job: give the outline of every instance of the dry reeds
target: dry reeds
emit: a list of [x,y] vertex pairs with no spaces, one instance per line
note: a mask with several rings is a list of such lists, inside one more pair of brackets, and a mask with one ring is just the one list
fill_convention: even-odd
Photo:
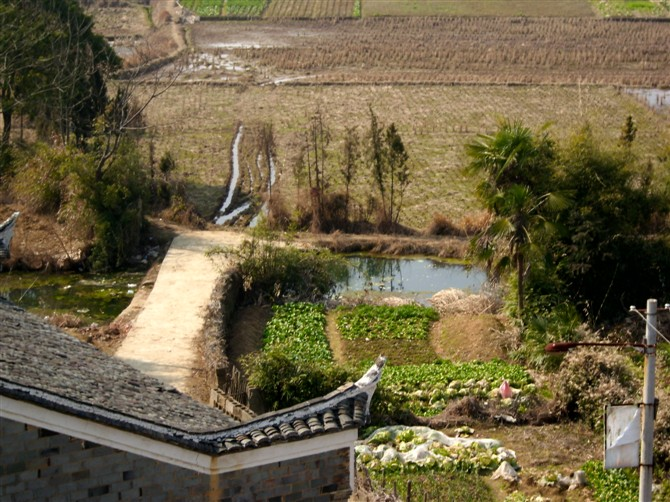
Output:
[[495,313],[499,311],[502,305],[501,299],[491,293],[469,294],[460,289],[447,289],[439,292],[429,299],[429,303],[442,315]]

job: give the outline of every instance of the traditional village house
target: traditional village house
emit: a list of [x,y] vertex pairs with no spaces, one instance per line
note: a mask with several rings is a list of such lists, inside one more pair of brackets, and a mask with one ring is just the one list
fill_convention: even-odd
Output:
[[39,500],[201,500],[230,501],[347,500],[352,491],[354,475],[354,446],[359,427],[367,421],[370,401],[380,378],[384,362],[382,358],[356,383],[344,385],[327,396],[241,423],[214,408],[208,407],[53,327],[37,317],[0,299],[0,500],[13,502]]

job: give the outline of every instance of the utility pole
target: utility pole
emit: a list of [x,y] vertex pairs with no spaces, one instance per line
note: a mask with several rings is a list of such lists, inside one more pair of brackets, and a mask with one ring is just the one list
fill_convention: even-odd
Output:
[[[641,408],[641,419],[640,438],[641,444],[639,460],[639,502],[651,502],[653,474],[653,439],[656,402],[655,395],[655,376],[657,321],[657,299],[648,299],[645,313],[646,329],[643,343],[578,342],[567,342],[549,343],[544,350],[551,353],[566,352],[573,348],[581,346],[609,346],[634,348],[644,353],[644,378]],[[634,306],[630,306],[631,312],[643,313]],[[670,304],[666,304],[661,310],[670,311]]]
[[644,355],[644,381],[641,420],[640,480],[639,489],[639,502],[651,502],[653,474],[653,443],[655,400],[655,370],[656,348],[657,300],[648,298],[646,313],[646,329]]

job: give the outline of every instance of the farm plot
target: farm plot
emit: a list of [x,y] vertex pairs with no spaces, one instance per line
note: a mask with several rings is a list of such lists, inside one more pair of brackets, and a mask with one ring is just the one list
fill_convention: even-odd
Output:
[[332,361],[332,356],[325,330],[326,318],[324,308],[320,305],[305,303],[291,303],[283,305],[273,306],[274,315],[267,325],[263,337],[263,350],[277,349],[297,360],[324,364]]
[[[286,22],[287,35],[282,45],[265,45],[236,49],[233,55],[261,69],[263,73],[307,75],[312,83],[432,83],[575,84],[579,83],[655,87],[670,86],[670,24],[650,21],[619,21],[585,18],[402,18],[386,17],[326,24],[322,22]],[[317,32],[316,36],[302,36],[302,31]],[[210,30],[209,36],[216,39],[216,33]]]
[[[246,124],[241,147],[241,168],[243,175],[255,167],[254,133],[264,122],[273,124],[276,144],[277,189],[283,194],[287,206],[292,212],[299,197],[299,186],[293,172],[294,161],[309,117],[320,106],[333,135],[328,177],[334,189],[341,184],[338,162],[345,126],[356,126],[362,135],[369,126],[368,105],[372,106],[384,124],[395,123],[408,150],[412,164],[411,180],[406,196],[400,223],[416,228],[425,228],[434,214],[439,212],[457,222],[477,209],[472,182],[460,170],[465,164],[464,143],[473,140],[477,134],[494,131],[499,116],[522,120],[534,129],[551,122],[550,134],[560,142],[588,121],[598,140],[608,147],[616,145],[622,124],[630,113],[639,127],[633,149],[640,158],[653,160],[670,141],[670,113],[652,111],[634,97],[612,87],[574,86],[307,86],[241,87],[191,84],[174,86],[148,107],[147,117],[154,139],[157,157],[170,150],[177,163],[176,174],[185,180],[187,196],[205,217],[212,218],[225,197],[224,188],[230,174],[230,153],[238,122]],[[370,173],[363,165],[357,174],[352,187],[352,196],[362,205],[370,191]],[[254,184],[260,180],[254,173]]]
[[219,17],[217,16],[240,18],[256,18],[261,17],[269,1],[270,0],[184,0],[182,3],[184,7],[200,16],[207,17]]
[[182,5],[187,9],[195,13],[200,16],[217,16],[221,15],[223,6],[225,0],[182,0]]
[[531,1],[523,0],[461,0],[457,1],[449,0],[362,0],[362,6],[363,16],[433,16],[437,15],[460,16],[559,16],[564,17],[593,16],[594,12],[588,0],[535,0]]
[[610,16],[659,17],[666,17],[670,16],[670,5],[664,0],[590,0],[601,15]]
[[319,0],[315,1],[295,0],[271,0],[270,4],[264,16],[270,19],[293,19],[308,18],[312,19],[325,18],[342,18],[353,17],[356,0]]
[[269,0],[226,0],[224,5],[223,12],[224,16],[239,17],[253,18],[262,16],[263,12],[267,5]]

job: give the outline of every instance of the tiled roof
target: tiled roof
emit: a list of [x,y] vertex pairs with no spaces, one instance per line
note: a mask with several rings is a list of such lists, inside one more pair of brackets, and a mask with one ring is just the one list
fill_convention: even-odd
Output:
[[0,394],[58,411],[180,445],[190,449],[218,454],[270,445],[282,441],[296,440],[362,426],[367,418],[369,402],[378,382],[385,361],[381,360],[355,384],[347,384],[328,395],[287,409],[260,416],[249,422],[239,423],[220,411],[202,404],[129,366],[66,334],[35,316],[0,299]]

